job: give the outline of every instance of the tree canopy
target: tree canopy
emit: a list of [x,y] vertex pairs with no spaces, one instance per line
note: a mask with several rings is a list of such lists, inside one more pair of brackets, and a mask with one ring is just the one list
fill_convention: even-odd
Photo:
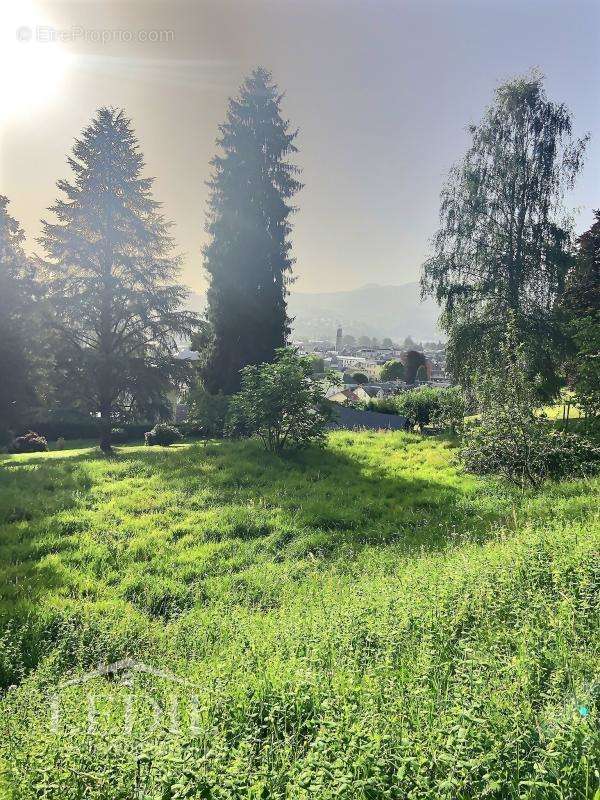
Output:
[[440,228],[433,241],[433,254],[423,267],[422,294],[434,296],[443,309],[441,324],[449,334],[448,353],[450,367],[463,383],[478,365],[483,349],[492,350],[505,328],[510,313],[515,323],[519,342],[524,343],[529,373],[543,373],[552,391],[557,349],[561,348],[561,335],[552,313],[555,300],[561,294],[571,259],[571,235],[562,204],[563,193],[571,187],[580,168],[586,140],[573,138],[571,115],[565,106],[548,100],[541,77],[535,74],[507,82],[498,88],[495,100],[479,125],[471,127],[472,143],[462,162],[453,168],[441,195]]
[[34,377],[34,366],[39,355],[36,351],[37,322],[34,318],[35,302],[39,295],[39,288],[36,282],[34,264],[24,253],[25,234],[18,222],[7,212],[8,198],[0,195],[0,373],[2,377],[0,384],[0,434],[6,435],[6,431],[19,425],[25,416],[37,403],[37,395]]
[[382,380],[386,381],[403,379],[405,374],[405,368],[400,360],[389,360],[382,367],[380,376]]
[[87,411],[100,414],[102,422],[101,448],[109,451],[111,425],[115,415],[137,406],[139,416],[165,407],[165,394],[173,380],[182,375],[186,365],[175,358],[181,337],[192,335],[196,315],[180,309],[188,290],[174,282],[179,270],[179,258],[173,255],[169,227],[152,195],[153,179],[142,176],[144,162],[130,122],[122,111],[103,107],[75,143],[68,163],[75,177],[57,183],[64,196],[51,209],[57,221],[44,221],[41,242],[49,255],[43,271],[51,306],[50,322],[57,333],[59,344],[56,360],[57,375],[71,399]]
[[596,211],[594,224],[578,239],[579,248],[573,268],[567,278],[566,286],[562,301],[562,307],[566,315],[566,328],[572,340],[573,350],[571,365],[572,378],[577,400],[589,419],[597,420],[600,416],[600,211]]
[[289,237],[292,229],[290,218],[296,208],[289,201],[302,186],[297,177],[300,170],[287,159],[298,150],[294,143],[297,133],[281,115],[282,96],[266,70],[258,67],[245,79],[238,97],[230,99],[226,119],[221,128],[217,143],[221,152],[212,159],[213,174],[209,182],[210,194],[207,225],[210,241],[204,251],[204,264],[209,280],[207,317],[212,327],[213,336],[202,373],[206,388],[211,392],[233,393],[240,387],[240,371],[244,366],[273,361],[276,350],[285,344],[289,331],[286,298],[293,262]]

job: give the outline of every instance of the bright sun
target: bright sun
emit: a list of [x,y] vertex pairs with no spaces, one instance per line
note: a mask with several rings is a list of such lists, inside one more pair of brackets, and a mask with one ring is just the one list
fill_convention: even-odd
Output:
[[0,5],[0,73],[2,77],[0,84],[0,120],[21,116],[31,116],[41,107],[55,98],[71,58],[61,43],[53,40],[52,25],[31,2],[24,0],[1,0]]

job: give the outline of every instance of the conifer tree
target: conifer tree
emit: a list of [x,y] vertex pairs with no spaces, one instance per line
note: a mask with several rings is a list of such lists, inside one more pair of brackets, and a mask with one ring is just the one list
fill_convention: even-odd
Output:
[[302,186],[297,177],[300,170],[286,159],[297,150],[294,143],[297,133],[281,115],[281,96],[267,71],[259,67],[244,81],[238,97],[230,100],[226,119],[217,142],[221,152],[211,162],[213,168],[207,225],[210,241],[204,251],[205,267],[210,280],[207,315],[212,328],[212,339],[202,372],[205,386],[211,392],[233,393],[240,387],[240,369],[247,365],[273,361],[277,349],[284,346],[289,331],[286,298],[293,262],[289,237],[291,230],[290,216],[295,209],[289,201]]
[[8,198],[0,195],[0,416],[0,435],[6,436],[7,430],[17,428],[37,403],[36,370],[36,334],[38,330],[36,317],[39,288],[36,284],[34,262],[26,256],[24,249],[25,234],[19,223],[7,212]]
[[44,270],[52,309],[51,321],[59,335],[62,372],[89,411],[101,415],[101,448],[110,452],[112,421],[123,407],[147,406],[151,397],[159,402],[184,365],[175,356],[181,337],[192,335],[196,316],[180,308],[187,295],[185,288],[174,282],[179,270],[179,258],[173,255],[173,242],[158,202],[152,198],[153,179],[142,177],[144,162],[132,126],[122,110],[101,108],[76,142],[68,162],[74,173],[73,181],[59,180],[58,187],[66,195],[51,208],[57,222],[43,221],[44,231],[40,240],[50,257]]

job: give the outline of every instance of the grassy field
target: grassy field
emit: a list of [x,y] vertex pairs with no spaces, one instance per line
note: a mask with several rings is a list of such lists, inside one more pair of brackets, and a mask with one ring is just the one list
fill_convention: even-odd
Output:
[[[198,798],[398,800],[486,798],[600,800],[600,566],[599,481],[584,480],[548,486],[538,496],[463,474],[451,442],[407,434],[335,432],[325,448],[282,458],[267,455],[254,442],[207,442],[168,448],[123,447],[108,461],[89,448],[5,458],[0,464],[0,681],[3,688],[0,797],[75,800]],[[128,656],[136,662],[114,676],[88,672]]]

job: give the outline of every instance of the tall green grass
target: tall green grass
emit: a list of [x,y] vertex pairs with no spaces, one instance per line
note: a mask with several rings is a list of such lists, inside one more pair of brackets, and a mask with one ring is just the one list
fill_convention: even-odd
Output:
[[[302,452],[284,459],[266,454],[254,442],[182,444],[168,450],[124,447],[109,461],[88,450],[5,458],[0,467],[0,561],[3,573],[0,612],[0,681],[4,688],[1,751],[4,793],[13,798],[352,798],[529,798],[600,799],[599,669],[600,659],[600,535],[597,480],[550,485],[538,496],[463,474],[451,443],[408,434],[332,433],[326,449]],[[125,681],[101,675],[63,687],[63,681],[127,656],[164,672],[161,676],[135,672]],[[166,671],[189,683],[170,681]],[[91,696],[96,713],[87,718]]]

